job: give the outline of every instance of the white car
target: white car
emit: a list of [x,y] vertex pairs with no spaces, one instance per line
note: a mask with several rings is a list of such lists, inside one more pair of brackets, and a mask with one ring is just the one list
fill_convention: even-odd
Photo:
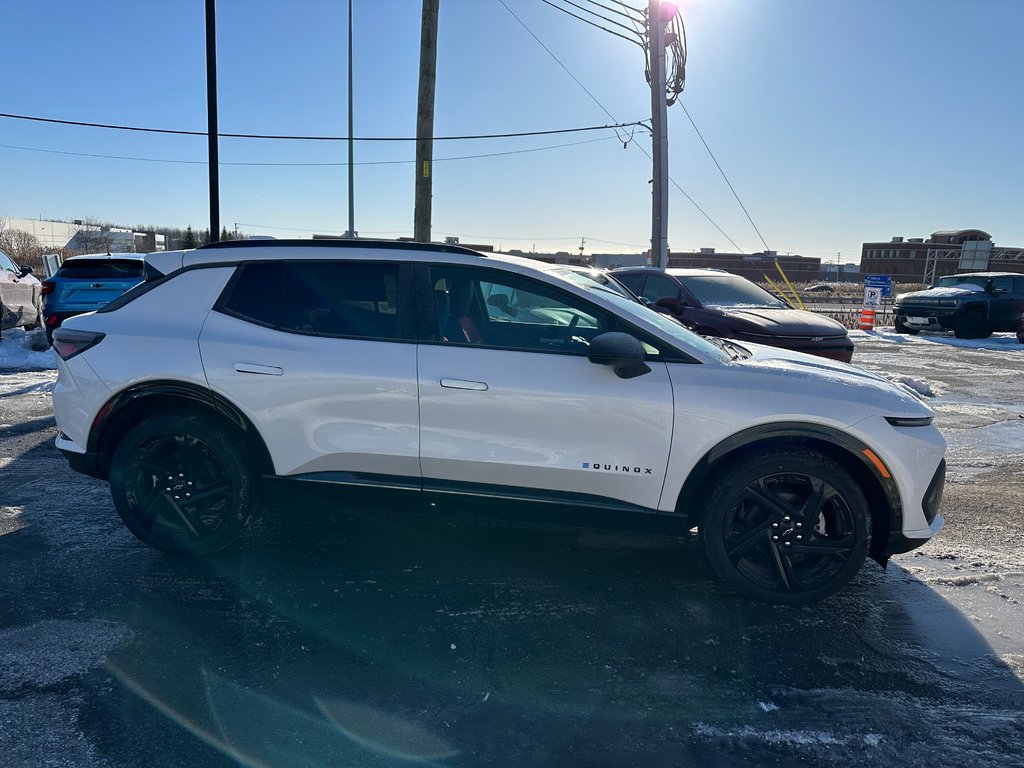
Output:
[[42,323],[41,302],[41,282],[31,274],[32,268],[16,265],[4,251],[0,250],[0,331],[17,327],[34,328]]
[[402,495],[402,508],[529,523],[628,528],[685,537],[696,527],[712,566],[720,577],[746,597],[778,603],[802,604],[830,595],[854,576],[868,555],[884,564],[889,555],[917,547],[939,531],[945,444],[927,407],[909,391],[848,365],[775,348],[701,339],[679,324],[576,273],[524,259],[488,256],[454,246],[374,241],[234,241],[147,256],[148,280],[98,312],[72,317],[54,335],[60,373],[53,395],[59,434],[55,442],[76,470],[109,480],[114,504],[130,531],[147,544],[170,552],[205,553],[225,547],[241,533],[269,483],[326,486],[389,504]]

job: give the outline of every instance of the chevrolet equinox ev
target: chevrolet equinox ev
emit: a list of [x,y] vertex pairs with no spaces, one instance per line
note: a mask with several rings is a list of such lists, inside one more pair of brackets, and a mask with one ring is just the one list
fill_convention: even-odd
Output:
[[54,334],[59,373],[53,396],[59,433],[55,441],[74,469],[108,481],[116,510],[132,533],[147,544],[170,553],[201,554],[221,549],[238,537],[270,487],[299,485],[336,490],[340,505],[358,497],[418,511],[520,524],[619,528],[700,540],[715,574],[752,600],[804,604],[830,595],[854,577],[868,556],[884,565],[890,555],[918,547],[940,530],[945,444],[926,405],[905,388],[845,364],[767,346],[704,337],[576,272],[561,267],[452,246],[376,241],[225,241],[194,250],[148,254],[147,280],[97,312],[70,317]]

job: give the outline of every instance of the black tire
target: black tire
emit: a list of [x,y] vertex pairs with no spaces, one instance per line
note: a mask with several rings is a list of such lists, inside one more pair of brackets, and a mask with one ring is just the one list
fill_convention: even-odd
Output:
[[809,604],[837,592],[861,569],[871,542],[871,520],[868,504],[860,487],[845,470],[823,454],[808,450],[793,449],[748,456],[715,475],[700,534],[711,566],[720,578],[743,596],[762,602],[793,605]]
[[962,339],[978,339],[990,337],[993,331],[987,320],[980,312],[971,310],[958,313],[954,320],[953,330],[956,337]]
[[149,546],[174,554],[201,555],[220,550],[234,541],[246,526],[256,506],[256,475],[237,438],[226,429],[199,416],[181,413],[169,413],[148,418],[125,435],[113,453],[110,470],[110,487],[115,507],[124,522],[134,535]]
[[910,328],[903,324],[897,319],[894,322],[894,329],[896,333],[900,334],[915,335],[919,335],[919,329],[914,329]]

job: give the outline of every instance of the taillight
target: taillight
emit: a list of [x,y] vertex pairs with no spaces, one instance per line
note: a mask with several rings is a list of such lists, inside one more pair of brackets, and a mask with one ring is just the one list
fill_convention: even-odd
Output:
[[63,360],[67,360],[74,356],[79,354],[96,345],[105,337],[104,333],[63,328],[59,328],[53,332],[53,348]]
[[56,285],[53,281],[45,280],[41,284],[41,295],[44,296],[51,294],[56,289]]

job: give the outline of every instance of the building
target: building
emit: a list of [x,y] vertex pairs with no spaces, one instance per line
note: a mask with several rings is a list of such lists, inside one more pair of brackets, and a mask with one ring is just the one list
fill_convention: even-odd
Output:
[[716,268],[744,277],[755,282],[763,282],[766,276],[774,280],[779,277],[776,262],[791,282],[816,282],[821,279],[822,267],[820,258],[795,255],[779,255],[776,250],[750,254],[718,252],[713,248],[702,248],[695,252],[669,252],[668,264],[669,268]]
[[861,269],[862,274],[891,275],[894,282],[922,283],[930,285],[940,276],[975,271],[993,271],[1024,272],[1024,248],[994,245],[991,234],[978,229],[951,229],[933,232],[929,238],[913,238],[893,237],[887,242],[866,242],[862,244]]

